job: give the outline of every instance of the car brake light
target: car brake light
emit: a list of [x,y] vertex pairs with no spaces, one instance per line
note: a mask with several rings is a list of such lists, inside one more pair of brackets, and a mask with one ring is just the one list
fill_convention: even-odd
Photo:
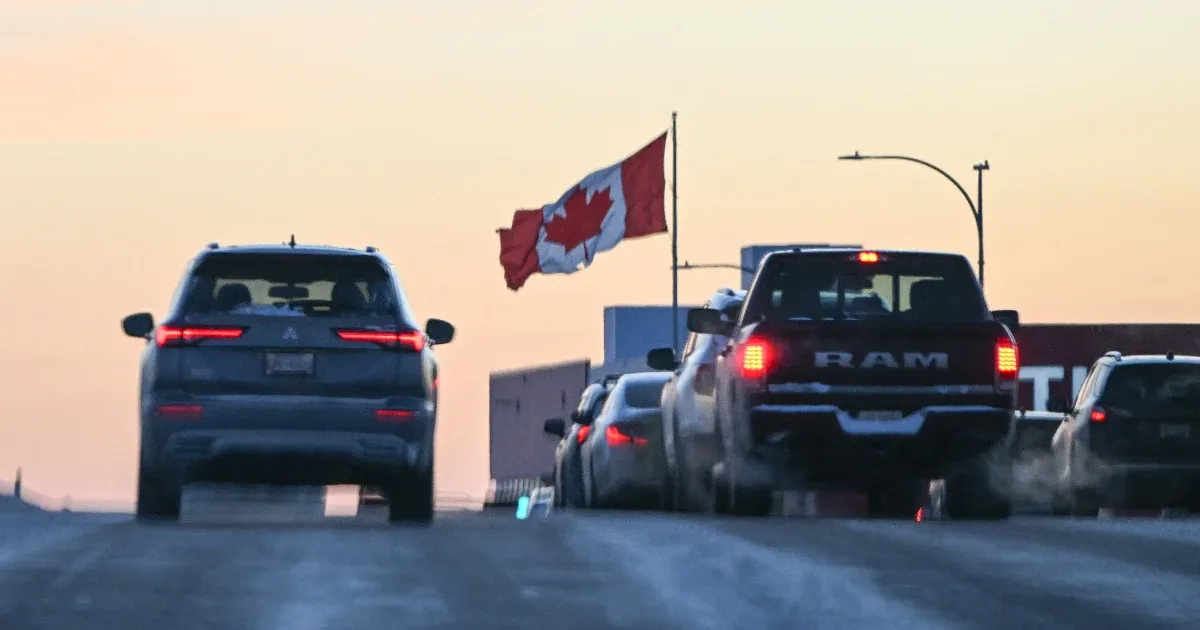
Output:
[[879,262],[879,254],[876,252],[868,252],[864,251],[858,253],[858,258],[859,262],[864,263],[875,263]]
[[590,433],[591,428],[590,425],[581,425],[577,433],[577,444],[582,444],[587,438]]
[[415,412],[409,410],[387,409],[376,409],[374,413],[377,420],[395,422],[403,422],[411,419],[415,416]]
[[1092,422],[1103,422],[1107,419],[1107,415],[1106,411],[1102,408],[1096,406],[1091,412],[1089,417]]
[[1014,342],[1008,339],[1001,339],[996,342],[995,351],[995,369],[1002,376],[1010,378],[1016,378],[1019,370],[1019,358],[1017,346]]
[[740,354],[741,355],[740,366],[743,376],[750,378],[757,378],[762,376],[770,366],[772,355],[770,346],[762,340],[750,339],[742,346]]
[[156,416],[167,418],[197,418],[202,415],[203,409],[200,405],[166,404],[156,406],[155,411]]
[[353,329],[336,329],[335,332],[339,338],[345,341],[371,343],[382,345],[386,347],[404,349],[419,353],[425,346],[426,340],[424,333],[417,331],[406,332]]
[[645,438],[630,436],[621,432],[618,426],[611,425],[606,429],[605,436],[608,446],[615,447],[631,444],[638,446],[644,446],[649,443]]
[[184,327],[163,325],[157,328],[155,334],[156,342],[159,347],[170,345],[179,345],[195,341],[210,339],[219,339],[228,340],[240,338],[244,332],[245,328],[239,327]]

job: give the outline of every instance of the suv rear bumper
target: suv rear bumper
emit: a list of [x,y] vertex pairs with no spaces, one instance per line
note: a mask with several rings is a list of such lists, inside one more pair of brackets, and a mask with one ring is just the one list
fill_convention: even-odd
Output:
[[224,430],[188,430],[174,433],[167,440],[159,454],[156,468],[181,484],[199,480],[326,485],[384,482],[407,470],[420,468],[421,446],[392,435],[311,431]]
[[[366,400],[276,396],[216,396],[160,399],[144,408],[142,462],[175,482],[220,481],[330,485],[334,484],[385,485],[405,471],[429,469],[432,460],[434,418],[432,408],[421,399]],[[197,417],[161,417],[155,414],[156,405],[198,405],[202,410]],[[374,410],[382,408],[407,411],[406,417],[377,419]]]
[[894,477],[898,474],[915,478],[942,478],[956,466],[978,458],[1008,443],[1012,425],[1012,410],[997,407],[940,405],[923,407],[897,420],[860,420],[838,407],[826,405],[760,405],[749,410],[751,438],[754,451],[768,459],[802,471],[807,481],[815,483],[859,483]]
[[1103,501],[1117,504],[1123,507],[1133,507],[1158,508],[1176,501],[1195,502],[1200,501],[1200,464],[1117,464],[1105,464],[1100,490]]

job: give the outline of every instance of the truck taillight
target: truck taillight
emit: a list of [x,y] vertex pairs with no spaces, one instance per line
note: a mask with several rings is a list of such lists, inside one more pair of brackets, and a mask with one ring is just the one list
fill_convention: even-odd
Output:
[[1002,376],[1008,378],[1015,378],[1019,370],[1019,358],[1017,346],[1014,342],[1008,339],[1001,339],[996,342],[995,353],[995,367],[997,372]]
[[335,333],[342,341],[372,343],[391,348],[404,349],[419,353],[425,346],[426,340],[424,333],[417,331],[387,331],[356,329],[335,329]]
[[577,444],[582,444],[586,441],[591,429],[590,425],[581,425],[577,433]]
[[772,358],[772,348],[767,342],[757,339],[751,339],[744,343],[740,350],[740,360],[739,365],[743,376],[747,378],[758,378],[763,376],[770,366]]
[[211,339],[219,339],[226,340],[237,339],[241,337],[245,329],[241,327],[186,327],[163,325],[157,328],[155,332],[156,344],[160,347],[171,345],[180,345],[196,341]]

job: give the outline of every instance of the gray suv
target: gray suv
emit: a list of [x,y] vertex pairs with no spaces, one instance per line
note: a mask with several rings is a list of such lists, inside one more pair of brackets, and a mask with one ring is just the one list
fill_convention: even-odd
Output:
[[438,364],[431,347],[452,341],[455,327],[442,320],[430,319],[420,328],[390,263],[372,247],[364,250],[290,244],[222,247],[212,243],[190,262],[163,322],[156,323],[150,313],[130,314],[121,324],[126,335],[148,340],[140,363],[140,453],[136,511],[138,518],[178,519],[183,486],[192,481],[322,485],[349,484],[380,487],[388,501],[390,521],[430,521],[433,516],[434,435],[438,402]]

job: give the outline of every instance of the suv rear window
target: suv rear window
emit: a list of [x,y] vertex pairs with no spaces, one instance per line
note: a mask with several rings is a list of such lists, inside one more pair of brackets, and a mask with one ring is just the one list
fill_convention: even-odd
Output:
[[208,255],[198,266],[191,277],[183,308],[185,315],[219,313],[255,316],[381,316],[396,314],[396,298],[389,276],[383,266],[373,258],[306,254],[245,254],[221,253]]
[[962,257],[943,255],[901,254],[879,254],[878,262],[859,262],[857,253],[779,256],[773,258],[757,281],[745,312],[745,322],[767,319],[811,320],[816,319],[896,319],[927,322],[981,322],[989,318],[983,297],[970,267]]
[[1188,363],[1147,363],[1115,366],[1105,383],[1099,402],[1131,412],[1151,412],[1157,410],[1193,409],[1200,405],[1200,364]]

